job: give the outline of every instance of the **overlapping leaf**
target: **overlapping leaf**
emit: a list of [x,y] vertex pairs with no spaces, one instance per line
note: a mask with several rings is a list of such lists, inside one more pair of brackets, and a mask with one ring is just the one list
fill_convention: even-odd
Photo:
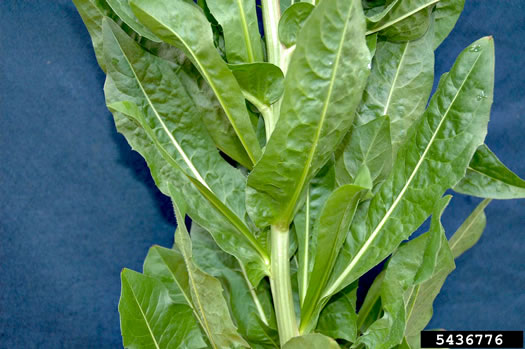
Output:
[[424,221],[431,212],[435,201],[449,188],[453,186],[463,177],[471,157],[478,146],[482,144],[486,133],[493,93],[494,55],[492,38],[482,38],[471,45],[461,53],[449,74],[442,80],[425,113],[410,130],[407,141],[400,150],[391,174],[371,201],[357,212],[355,222],[340,254],[330,286],[326,292],[326,296],[333,294],[355,280],[386,257]]
[[349,342],[355,342],[357,337],[357,316],[356,311],[357,289],[357,282],[350,285],[331,299],[321,312],[317,326],[315,331],[336,339],[343,339]]
[[296,49],[292,57],[285,81],[285,87],[279,120],[262,157],[248,178],[247,202],[252,219],[260,226],[274,224],[286,227],[290,223],[308,182],[326,162],[353,122],[353,112],[361,96],[368,70],[369,53],[364,37],[365,26],[360,1],[324,0],[313,11],[299,34]]
[[436,5],[434,12],[435,33],[434,38],[434,50],[443,42],[443,40],[447,37],[454,27],[463,9],[466,0],[440,0]]
[[340,348],[336,341],[330,338],[320,334],[309,334],[304,336],[294,337],[281,348],[286,349],[315,349],[319,348],[330,349],[338,349]]

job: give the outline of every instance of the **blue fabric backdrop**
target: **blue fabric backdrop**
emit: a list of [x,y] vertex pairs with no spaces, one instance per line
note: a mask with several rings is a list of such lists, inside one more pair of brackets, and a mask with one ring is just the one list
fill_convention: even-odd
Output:
[[[122,348],[117,307],[120,289],[119,273],[123,266],[139,270],[148,249],[153,243],[170,246],[175,225],[169,201],[158,192],[141,157],[130,150],[123,137],[116,133],[111,117],[105,107],[102,88],[105,77],[96,64],[88,34],[73,5],[66,0],[40,1],[2,0],[0,4],[0,301],[0,348],[20,349],[31,348]],[[478,245],[457,260],[457,269],[449,278],[435,304],[435,315],[429,327],[453,329],[524,329],[525,289],[524,245],[525,201],[497,201],[487,208],[488,226]],[[437,52],[436,74],[440,75],[448,70],[461,49],[481,36],[494,35],[497,55],[495,99],[487,143],[512,170],[525,177],[524,101],[525,3],[521,0],[467,0],[465,11],[452,35]],[[444,216],[445,226],[450,235],[480,200],[456,195]]]

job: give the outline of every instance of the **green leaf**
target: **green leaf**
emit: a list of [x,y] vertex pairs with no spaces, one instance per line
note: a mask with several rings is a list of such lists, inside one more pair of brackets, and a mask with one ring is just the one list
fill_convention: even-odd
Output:
[[142,36],[146,38],[155,42],[160,42],[161,40],[157,37],[136,18],[131,8],[128,0],[105,0],[117,16],[132,29],[137,33]]
[[407,141],[400,149],[392,171],[370,203],[358,210],[349,235],[338,259],[333,277],[325,296],[332,295],[352,282],[386,257],[424,221],[432,211],[435,201],[463,177],[469,162],[477,147],[482,144],[485,137],[492,102],[494,74],[494,48],[492,38],[483,38],[475,42],[461,53],[449,74],[442,80],[425,113],[413,126],[408,133]]
[[378,8],[379,11],[374,9],[373,13],[367,13],[367,35],[379,32],[381,37],[382,35],[390,40],[401,41],[414,40],[424,35],[428,28],[430,23],[430,13],[433,7],[439,0],[395,0],[390,2],[383,8]]
[[299,2],[292,5],[286,9],[283,13],[279,22],[279,29],[278,27],[279,37],[280,41],[287,47],[290,47],[296,44],[298,34],[303,26],[306,20],[309,16],[315,7],[315,6],[309,3],[303,2]]
[[[296,48],[286,75],[284,92],[279,119],[262,157],[248,178],[247,201],[249,214],[259,227],[273,224],[288,228],[300,200],[309,181],[326,162],[353,122],[353,112],[357,105],[368,74],[369,53],[364,37],[365,25],[360,0],[323,0],[314,10],[299,33]],[[319,52],[324,52],[320,60]]]
[[266,282],[262,282],[258,288],[253,288],[247,279],[246,274],[241,264],[233,257],[223,252],[216,244],[209,233],[197,225],[193,223],[191,229],[191,236],[193,248],[193,256],[195,264],[204,271],[220,280],[228,295],[228,301],[232,315],[238,327],[239,331],[249,344],[255,348],[278,348],[279,339],[276,331],[276,327],[269,287]]
[[451,238],[450,241],[450,247],[455,258],[457,258],[467,250],[471,248],[480,238],[486,226],[486,218],[484,210],[488,204],[493,200],[490,199],[485,199],[480,203],[462,224]]
[[[253,256],[246,259],[247,253],[238,251],[232,253],[245,256],[244,263],[253,263],[258,259],[260,264],[252,279],[256,284],[262,273],[266,251],[262,248],[245,222],[244,189],[246,180],[239,170],[233,168],[221,158],[205,129],[194,101],[189,95],[176,72],[175,66],[144,51],[112,22],[106,21],[104,25],[105,46],[107,62],[112,62],[107,66],[110,82],[106,84],[106,98],[109,107],[132,118],[142,127],[164,159],[177,171],[182,172],[190,182],[180,178],[176,181],[181,189],[185,187],[182,183],[192,183],[199,193],[195,193],[188,188],[182,190],[191,192],[189,200],[191,216],[200,222],[206,220],[208,226],[216,221],[221,221],[222,228],[216,229],[217,234],[225,230],[230,234],[237,231],[245,240],[244,245],[248,244],[260,257]],[[209,203],[212,212],[203,210],[202,203],[203,199]],[[160,188],[168,195],[166,183]],[[235,251],[235,247],[225,247],[228,252]],[[199,214],[206,218],[198,219]]]
[[158,349],[165,348],[196,348],[207,348],[197,322],[190,307],[184,304],[178,304],[171,299],[162,283],[153,278],[141,274],[125,268],[121,273],[122,289],[119,307],[123,344],[125,348],[154,348]]
[[91,37],[92,43],[95,53],[97,61],[102,70],[105,72],[106,70],[104,59],[103,49],[102,26],[102,19],[107,15],[107,10],[98,0],[72,0],[77,9]]
[[340,348],[336,341],[332,339],[321,334],[309,334],[293,338],[285,344],[282,348],[285,349],[317,349],[321,348],[326,349],[338,349]]
[[261,113],[263,117],[266,130],[266,134],[270,134],[271,130],[269,126],[274,123],[273,117],[273,113],[270,106],[278,100],[282,96],[284,75],[280,68],[270,63],[263,62],[258,63],[236,64],[230,64],[229,67],[232,71],[240,86],[244,97],[256,107]]
[[415,41],[410,41],[400,44],[382,41],[378,42],[376,52],[372,64],[372,68],[368,83],[363,94],[363,99],[358,109],[355,123],[357,127],[366,124],[384,115],[388,115],[391,123],[390,130],[394,155],[406,138],[408,129],[423,113],[432,89],[434,74],[434,54],[432,44],[433,37],[431,29],[425,36]]
[[376,184],[387,177],[392,167],[392,148],[390,132],[390,120],[388,116],[380,116],[375,119],[367,123],[353,127],[346,139],[341,160],[342,164],[341,169],[344,173],[338,172],[338,183],[355,183],[360,170],[365,166],[369,172],[370,178],[374,184]]
[[256,13],[255,2],[250,0],[207,0],[206,3],[213,16],[219,23],[223,29],[227,58],[229,63],[252,63],[258,61],[263,61],[263,54]]
[[401,246],[392,256],[385,269],[385,274],[380,286],[380,295],[383,312],[383,316],[371,324],[357,341],[356,344],[365,344],[367,348],[382,349],[387,349],[400,344],[404,336],[406,319],[410,318],[413,308],[413,295],[417,296],[421,282],[428,280],[434,273],[439,253],[443,246],[448,249],[445,233],[440,221],[441,216],[451,197],[447,196],[437,201],[433,213],[431,226],[429,232]]
[[435,49],[440,45],[453,29],[460,15],[464,8],[465,0],[440,0],[436,5],[434,12],[434,29],[435,27],[434,43],[433,45]]
[[356,310],[357,288],[357,282],[350,285],[339,293],[329,301],[325,308],[321,312],[317,326],[316,331],[327,336],[338,339],[343,339],[352,343],[356,341],[357,335],[357,317]]
[[[382,307],[380,295],[381,295],[381,288],[385,275],[385,270],[384,268],[374,280],[372,284],[368,290],[365,298],[358,314],[357,321],[357,328],[360,332],[364,333],[370,325],[381,317]],[[350,287],[352,284],[351,285],[346,287]]]
[[481,145],[474,155],[470,163],[465,176],[454,188],[455,191],[463,194],[485,198],[500,199],[514,199],[525,198],[525,181],[519,177],[506,167],[486,145]]
[[330,276],[338,254],[343,244],[345,239],[359,202],[366,191],[366,188],[350,184],[339,187],[329,196],[324,205],[315,227],[314,236],[317,246],[314,258],[313,268],[309,276],[308,288],[301,312],[301,318],[300,333],[307,333],[315,327],[320,312],[326,301],[322,299],[322,294]]
[[[222,294],[223,290],[219,281],[214,277],[200,270],[193,262],[192,249],[192,243],[188,232],[184,224],[186,204],[183,198],[178,195],[170,185],[170,190],[176,216],[178,223],[178,231],[175,237],[175,242],[181,253],[187,270],[187,280],[188,288],[182,292],[191,294],[192,303],[194,311],[196,312],[213,348],[229,348],[237,346],[249,347],[243,338],[239,335],[230,315],[227,304]],[[161,252],[168,253],[172,251],[164,248]],[[178,287],[183,287],[181,282]]]
[[294,218],[294,224],[298,245],[298,251],[297,255],[298,267],[297,278],[301,305],[306,295],[306,291],[308,287],[308,276],[313,267],[315,252],[318,240],[314,238],[314,227],[318,219],[325,202],[336,186],[333,162],[329,161],[310,182],[307,189],[305,203]]
[[212,31],[206,17],[196,5],[179,0],[135,0],[131,2],[131,6],[137,18],[162,40],[174,46],[182,49],[192,61],[214,92],[241,142],[245,148],[252,162],[255,163],[260,156],[261,150],[249,118],[242,93],[233,75],[213,45]]

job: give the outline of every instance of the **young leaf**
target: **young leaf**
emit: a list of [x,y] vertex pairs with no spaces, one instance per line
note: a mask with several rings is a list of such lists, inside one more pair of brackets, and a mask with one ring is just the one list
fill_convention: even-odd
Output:
[[364,92],[362,101],[358,109],[355,123],[357,126],[366,124],[384,115],[388,115],[391,123],[390,130],[394,155],[405,140],[407,131],[414,122],[423,113],[432,89],[434,73],[434,54],[432,44],[433,37],[431,29],[423,37],[417,40],[399,44],[380,41],[377,45],[376,53],[372,63],[372,68],[368,82]]
[[[238,333],[236,328],[231,319],[226,302],[222,295],[223,289],[218,280],[202,271],[194,264],[192,254],[192,243],[184,222],[186,205],[183,199],[175,191],[171,190],[171,196],[173,200],[174,208],[179,227],[178,232],[175,236],[175,242],[182,254],[187,271],[187,281],[188,289],[182,291],[191,294],[193,309],[197,313],[199,320],[208,336],[210,343],[213,348],[228,348],[238,346],[250,347]],[[164,253],[172,252],[165,248]],[[178,284],[181,289],[183,284]]]
[[160,42],[161,40],[157,37],[136,18],[129,4],[129,0],[105,0],[107,3],[118,17],[138,34],[146,38],[155,42]]
[[336,187],[333,162],[328,162],[310,182],[305,195],[306,197],[304,206],[299,211],[294,219],[294,224],[298,245],[297,259],[298,263],[298,268],[297,277],[300,302],[302,304],[306,295],[306,291],[308,287],[308,276],[312,269],[316,248],[317,244],[317,240],[314,236],[314,227],[326,200]]
[[[248,178],[247,201],[250,215],[257,225],[262,226],[273,224],[287,228],[292,219],[301,196],[308,182],[326,162],[353,122],[353,111],[357,105],[368,73],[369,52],[364,37],[365,25],[360,0],[323,0],[312,12],[299,34],[296,48],[289,66],[285,81],[285,87],[279,119],[262,157]],[[319,52],[324,52],[320,60]]]
[[434,12],[434,26],[435,30],[434,39],[434,43],[433,45],[435,49],[440,45],[453,29],[460,15],[464,8],[465,0],[440,0],[436,5]]
[[413,293],[417,296],[420,283],[430,278],[435,271],[438,255],[443,246],[448,249],[447,241],[440,220],[441,216],[451,197],[447,196],[438,200],[434,208],[431,227],[429,232],[403,245],[395,252],[385,268],[385,276],[381,283],[380,295],[383,312],[383,316],[370,325],[356,343],[365,344],[367,348],[384,349],[391,348],[401,342],[404,336],[406,319],[410,318],[413,309],[411,301]]
[[238,137],[245,148],[252,162],[255,163],[260,156],[261,150],[249,118],[241,91],[233,75],[213,45],[212,31],[208,22],[204,15],[196,5],[179,0],[135,0],[131,2],[131,6],[137,18],[162,40],[174,46],[179,47],[184,51],[198,69],[216,95]]
[[356,341],[357,335],[357,316],[356,311],[357,289],[357,282],[350,285],[331,299],[321,312],[317,326],[315,331],[336,339],[343,339],[352,343]]
[[485,198],[500,199],[512,199],[525,198],[525,181],[519,177],[506,167],[486,145],[481,145],[477,150],[470,163],[465,176],[454,188],[455,191],[463,194]]
[[123,344],[125,348],[153,348],[157,349],[166,348],[183,348],[194,349],[207,347],[191,308],[185,304],[177,304],[170,297],[167,290],[162,283],[153,278],[141,274],[125,268],[121,274],[122,290],[119,307]]
[[329,196],[324,205],[316,225],[314,234],[317,244],[312,271],[309,276],[308,289],[301,310],[301,318],[300,333],[307,333],[314,328],[321,310],[321,302],[326,303],[321,299],[322,293],[327,283],[336,260],[337,256],[346,236],[356,210],[357,206],[363,195],[367,190],[365,188],[350,184],[339,187]]
[[280,68],[270,63],[262,62],[257,63],[239,64],[230,64],[228,65],[237,80],[246,99],[256,106],[262,104],[269,106],[277,101],[282,95],[284,86],[283,85],[284,76]]
[[407,141],[400,150],[391,174],[371,201],[367,209],[359,210],[349,235],[339,257],[334,274],[325,296],[329,296],[348,285],[386,257],[424,221],[432,211],[434,202],[463,176],[470,160],[477,147],[483,143],[489,118],[493,92],[494,59],[493,38],[483,38],[475,42],[461,53],[449,74],[442,80],[425,113],[410,130]]
[[250,0],[207,0],[206,3],[213,16],[219,23],[223,29],[227,59],[229,63],[252,63],[258,61],[263,61],[263,54],[260,37],[255,6],[255,2]]
[[488,204],[493,200],[490,199],[486,199],[481,202],[462,224],[451,238],[450,241],[450,247],[455,258],[457,258],[467,250],[477,243],[485,228],[486,224],[486,218],[484,210]]
[[340,347],[335,340],[320,334],[309,334],[293,338],[285,344],[282,348],[285,349],[316,349],[320,348],[327,349],[340,349]]
[[279,24],[279,29],[278,27],[280,41],[287,47],[295,46],[298,34],[307,19],[315,7],[315,6],[309,3],[305,2],[298,2],[287,8],[282,15]]

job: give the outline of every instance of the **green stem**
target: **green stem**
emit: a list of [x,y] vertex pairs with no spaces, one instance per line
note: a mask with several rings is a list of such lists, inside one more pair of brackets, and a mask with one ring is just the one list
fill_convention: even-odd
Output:
[[298,331],[292,294],[289,258],[288,252],[289,246],[289,233],[288,229],[280,229],[280,227],[271,225],[271,286],[281,346],[293,337],[298,336]]

